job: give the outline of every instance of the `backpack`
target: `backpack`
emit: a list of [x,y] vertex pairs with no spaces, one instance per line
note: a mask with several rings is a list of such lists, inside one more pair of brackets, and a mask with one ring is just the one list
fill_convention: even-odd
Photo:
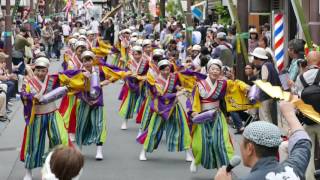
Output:
[[[311,105],[315,110],[316,111],[320,113],[320,103],[319,105],[320,99],[320,88],[319,84],[320,80],[320,70],[318,70],[316,77],[312,85],[307,84],[307,83],[304,78],[303,75],[299,75],[301,76],[299,77],[304,88],[301,94],[301,99],[307,104]],[[309,125],[316,124],[315,122],[306,117],[302,115],[300,115],[300,118],[299,118],[302,123]]]

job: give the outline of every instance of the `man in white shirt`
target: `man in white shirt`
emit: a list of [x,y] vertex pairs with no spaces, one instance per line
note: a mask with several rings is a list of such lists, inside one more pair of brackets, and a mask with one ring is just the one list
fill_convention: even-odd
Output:
[[89,27],[91,31],[92,29],[93,33],[98,34],[99,32],[99,28],[100,24],[96,19],[95,21],[94,17],[91,17],[91,22]]
[[64,42],[66,45],[66,40],[69,36],[71,31],[71,29],[67,21],[66,20],[62,26],[62,31],[64,38]]

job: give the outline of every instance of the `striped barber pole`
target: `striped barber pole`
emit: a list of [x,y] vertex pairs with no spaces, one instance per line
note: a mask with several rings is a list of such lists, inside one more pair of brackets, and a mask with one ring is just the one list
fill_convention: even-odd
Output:
[[275,14],[274,15],[274,33],[273,31],[274,39],[274,44],[275,58],[277,65],[279,71],[281,71],[283,69],[284,65],[284,54],[285,56],[284,47],[284,17],[283,13],[277,13]]

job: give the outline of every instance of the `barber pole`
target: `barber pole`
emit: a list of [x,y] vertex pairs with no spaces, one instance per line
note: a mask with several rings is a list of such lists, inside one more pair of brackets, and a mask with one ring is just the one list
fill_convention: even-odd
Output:
[[278,69],[280,71],[283,69],[284,65],[284,54],[285,56],[284,49],[284,17],[283,13],[275,13],[274,16],[274,33],[273,31],[274,37],[274,44],[275,58]]

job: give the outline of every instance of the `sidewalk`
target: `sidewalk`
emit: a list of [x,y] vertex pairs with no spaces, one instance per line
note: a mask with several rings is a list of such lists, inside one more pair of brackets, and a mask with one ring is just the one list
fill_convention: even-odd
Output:
[[19,161],[19,154],[21,143],[21,139],[23,135],[24,129],[24,120],[22,116],[23,111],[23,107],[21,101],[19,100],[20,101],[15,101],[12,107],[12,112],[9,116],[10,122],[1,122],[0,129],[0,157],[1,161],[0,166],[0,179],[3,180],[7,180],[10,175],[14,167],[16,162]]

